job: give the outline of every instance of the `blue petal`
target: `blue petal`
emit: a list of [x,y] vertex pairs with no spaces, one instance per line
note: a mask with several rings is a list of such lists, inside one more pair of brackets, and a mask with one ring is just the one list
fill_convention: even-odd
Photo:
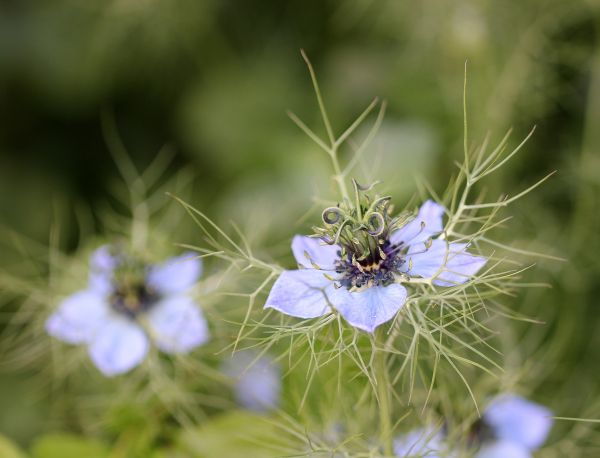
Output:
[[207,324],[197,304],[189,296],[169,296],[153,306],[148,313],[148,319],[152,330],[151,334],[157,345],[163,351],[169,353],[185,353],[206,342],[209,338],[209,332]]
[[545,441],[550,431],[553,422],[552,418],[552,411],[538,404],[529,401],[519,396],[511,394],[507,394],[495,398],[486,409],[483,416],[485,422],[492,430],[497,438],[515,443],[532,450],[539,448]]
[[326,244],[319,239],[297,235],[293,238],[292,245],[292,251],[296,260],[299,265],[307,268],[314,269],[313,263],[325,270],[334,270],[335,263],[339,258],[340,247],[337,245],[330,245]]
[[90,257],[90,269],[97,271],[111,271],[115,269],[118,263],[118,258],[111,253],[111,245],[103,245],[95,250]]
[[438,452],[443,450],[442,438],[440,433],[431,428],[423,428],[408,433],[395,439],[393,444],[394,454],[398,457],[417,457],[438,458],[441,456]]
[[404,266],[405,270],[409,275],[427,278],[437,275],[433,283],[442,286],[451,286],[464,283],[481,269],[487,261],[485,258],[472,255],[466,252],[467,244],[459,243],[452,243],[448,244],[445,240],[431,240],[431,244],[428,249],[426,243],[421,243],[411,246],[407,255],[407,261]]
[[330,302],[351,325],[368,332],[373,332],[376,327],[392,319],[400,309],[406,301],[407,293],[406,289],[402,286],[398,284],[392,284],[386,287],[382,286],[372,287],[362,291],[356,292],[351,292],[346,288],[342,287],[337,289],[333,288],[327,290],[327,295]]
[[118,258],[112,254],[110,245],[104,245],[95,250],[92,254],[90,258],[89,289],[93,290],[103,295],[108,296],[111,292],[113,288],[112,282],[113,272],[118,264]]
[[327,287],[333,289],[333,282],[325,277],[322,271],[311,269],[284,271],[275,282],[270,292],[264,307],[267,308],[273,308],[285,314],[296,317],[303,318],[314,318],[324,315],[330,311],[328,304],[322,289]]
[[110,312],[109,306],[102,296],[93,291],[85,290],[76,293],[70,296],[61,303],[58,308],[48,319],[45,326],[48,334],[68,343],[75,344],[85,343],[89,341],[95,333],[98,328],[104,324]]
[[259,356],[253,351],[246,350],[233,355],[231,359],[224,364],[224,371],[227,375],[235,380],[235,396],[238,403],[247,409],[259,412],[263,412],[276,409],[280,403],[281,385],[281,374],[279,366],[270,358],[266,356]]
[[532,456],[529,452],[529,450],[521,445],[513,443],[509,441],[497,441],[483,446],[476,456],[476,458],[532,458]]
[[147,281],[148,285],[164,295],[168,295],[180,293],[186,291],[196,283],[202,272],[202,261],[194,253],[187,253],[180,256],[168,259],[164,263],[152,266],[147,275]]
[[442,232],[443,228],[442,219],[445,209],[444,207],[428,199],[420,208],[416,217],[391,235],[389,240],[394,244],[398,244],[403,243],[406,247],[420,242],[424,242],[429,238]]
[[142,362],[147,353],[149,345],[148,340],[141,328],[136,322],[127,318],[112,315],[111,319],[100,328],[92,340],[89,347],[89,353],[92,360],[99,370],[106,376],[114,376],[128,371]]

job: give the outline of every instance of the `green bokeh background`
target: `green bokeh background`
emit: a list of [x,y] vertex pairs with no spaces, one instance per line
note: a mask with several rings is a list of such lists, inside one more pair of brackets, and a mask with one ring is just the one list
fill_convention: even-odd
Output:
[[[387,117],[373,146],[381,159],[362,176],[382,180],[398,201],[406,201],[415,193],[415,178],[424,177],[441,192],[462,154],[462,91],[464,64],[467,60],[470,141],[480,143],[487,131],[496,142],[512,126],[514,144],[537,126],[524,152],[486,183],[488,194],[514,194],[555,169],[559,173],[514,207],[512,227],[503,237],[518,246],[566,258],[566,262],[539,261],[528,279],[550,283],[553,289],[537,289],[514,299],[512,306],[543,322],[532,335],[529,324],[515,324],[526,358],[536,355],[529,377],[539,400],[559,400],[561,416],[599,418],[599,370],[600,220],[600,3],[596,1],[532,0],[521,1],[435,0],[405,1],[383,0],[226,1],[210,0],[58,0],[50,2],[4,0],[0,5],[0,221],[6,234],[0,257],[1,271],[21,273],[23,250],[15,249],[10,230],[27,237],[31,244],[48,244],[52,228],[60,228],[59,246],[69,253],[91,235],[107,232],[97,210],[110,203],[119,177],[102,131],[101,114],[113,117],[130,156],[139,167],[145,167],[167,143],[176,154],[166,176],[185,168],[193,178],[193,186],[186,199],[219,221],[236,220],[262,247],[278,246],[299,228],[295,223],[311,204],[316,189],[329,196],[327,160],[285,114],[289,108],[322,133],[310,80],[298,50],[305,49],[317,70],[336,132],[341,132],[376,95],[388,103]],[[18,376],[6,370],[0,378],[0,432],[27,446],[47,427],[42,395],[27,388],[28,374]],[[197,242],[191,223],[173,235],[177,242]],[[3,316],[17,306],[11,294],[5,294],[10,303]]]

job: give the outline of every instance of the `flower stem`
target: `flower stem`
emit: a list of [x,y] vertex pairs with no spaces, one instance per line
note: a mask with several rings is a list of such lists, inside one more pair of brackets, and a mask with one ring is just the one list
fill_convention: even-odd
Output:
[[376,336],[374,350],[376,352],[374,356],[374,374],[377,387],[377,396],[379,407],[379,419],[380,441],[383,446],[385,456],[393,456],[392,426],[391,415],[391,403],[389,389],[389,381],[386,363],[385,353],[383,349],[384,338],[383,331],[379,331]]

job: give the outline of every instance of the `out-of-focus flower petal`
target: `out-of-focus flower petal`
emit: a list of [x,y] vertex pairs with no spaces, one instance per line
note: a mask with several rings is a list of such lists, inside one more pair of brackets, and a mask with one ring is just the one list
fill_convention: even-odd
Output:
[[115,269],[118,264],[118,258],[111,253],[111,245],[103,245],[98,248],[91,254],[90,259],[90,269],[97,271],[111,271]]
[[521,445],[508,441],[498,441],[484,445],[478,453],[477,452],[476,458],[532,458],[532,456],[527,448]]
[[313,263],[324,270],[333,270],[335,263],[339,258],[340,247],[337,245],[328,245],[319,239],[298,235],[293,238],[292,245],[292,251],[297,262],[301,266],[311,269],[315,268]]
[[497,438],[504,441],[509,441],[522,446],[530,450],[534,450],[540,447],[546,439],[552,426],[552,413],[549,409],[513,394],[506,394],[493,399],[483,414],[483,418],[486,424],[490,427]]
[[182,295],[180,296],[169,296],[151,307],[148,313],[148,318],[152,331],[152,336],[159,348],[163,351],[169,353],[185,353],[206,342],[209,338],[209,332],[207,324],[200,310],[192,298]]
[[202,274],[202,260],[192,253],[187,253],[177,257],[171,258],[160,264],[155,265],[151,267],[147,275],[147,285],[164,295],[170,295],[184,292],[193,286]]
[[324,272],[314,269],[284,271],[275,282],[270,292],[264,307],[267,308],[273,308],[285,314],[296,317],[308,319],[309,318],[315,318],[324,315],[330,311],[327,301],[322,291],[322,289],[327,287],[333,289],[333,282],[324,276]]
[[89,285],[89,289],[95,291],[99,294],[106,296],[108,296],[112,290],[113,286],[112,284],[113,272],[118,264],[118,258],[111,253],[110,249],[110,245],[103,245],[94,251],[90,257]]
[[420,208],[416,217],[395,232],[390,235],[390,242],[397,245],[401,243],[405,246],[409,246],[420,242],[424,242],[428,239],[438,234],[443,231],[442,217],[445,211],[444,207],[436,203],[431,200],[427,200]]
[[448,243],[443,240],[432,240],[428,249],[426,243],[421,243],[411,246],[407,254],[407,260],[402,270],[413,276],[427,278],[437,275],[433,283],[442,286],[451,286],[464,283],[481,269],[485,264],[487,260],[482,257],[472,255],[466,252],[467,244],[461,243]]
[[75,293],[64,300],[46,322],[46,331],[52,336],[71,344],[77,344],[89,342],[96,332],[98,328],[105,325],[107,318],[110,313],[110,307],[102,296],[94,291],[85,290]]
[[438,458],[441,456],[439,452],[443,451],[442,435],[432,428],[423,428],[408,433],[395,439],[393,444],[394,454],[398,457],[415,457]]
[[149,345],[148,339],[139,325],[134,321],[124,317],[112,315],[111,319],[106,322],[97,332],[90,344],[89,349],[90,357],[98,369],[106,376],[114,376],[128,371],[142,362],[147,353]]
[[235,380],[235,396],[238,403],[247,409],[259,412],[263,412],[276,409],[280,403],[281,383],[281,374],[279,366],[270,358],[264,355],[259,357],[255,352],[247,350],[235,354],[224,364],[223,369],[226,374]]
[[327,295],[330,302],[351,325],[368,332],[373,332],[376,327],[392,319],[400,309],[406,301],[407,293],[406,289],[402,286],[394,283],[388,286],[379,286],[373,287],[357,292],[351,292],[346,288],[342,287],[337,289],[333,288],[327,290]]

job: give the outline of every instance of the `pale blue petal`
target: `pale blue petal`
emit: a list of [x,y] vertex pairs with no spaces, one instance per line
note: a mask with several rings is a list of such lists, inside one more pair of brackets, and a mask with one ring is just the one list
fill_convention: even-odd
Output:
[[395,439],[393,444],[394,454],[398,457],[418,457],[437,458],[441,457],[440,453],[444,448],[441,434],[430,428],[423,428],[408,433]]
[[334,283],[325,277],[322,271],[311,269],[303,269],[299,270],[285,271],[278,277],[271,290],[264,307],[267,308],[273,308],[285,314],[296,317],[303,318],[313,318],[321,316],[329,312],[330,310],[322,289],[327,287],[332,288]]
[[100,296],[107,298],[114,291],[113,278],[112,273],[90,271],[88,281],[88,289],[94,292]]
[[411,246],[407,254],[407,258],[402,270],[412,276],[419,276],[425,278],[436,276],[433,284],[443,286],[450,286],[464,283],[481,269],[487,261],[485,258],[469,254],[466,250],[468,244],[458,243],[448,243],[444,240],[432,240],[428,248],[426,242]]
[[376,327],[392,319],[400,309],[406,301],[407,293],[406,289],[400,285],[395,283],[388,286],[375,286],[359,292],[351,292],[346,288],[332,288],[327,290],[327,295],[330,302],[351,325],[362,330],[369,332],[373,332]]
[[90,257],[89,289],[97,292],[102,295],[107,296],[111,293],[113,286],[112,282],[114,269],[118,266],[118,258],[112,254],[110,245],[104,245],[95,250]]
[[118,257],[111,253],[111,245],[103,245],[95,250],[90,257],[90,269],[97,271],[113,271],[118,264]]
[[547,438],[553,423],[552,412],[548,409],[538,404],[529,401],[519,396],[511,394],[507,394],[495,398],[486,409],[483,416],[485,423],[490,427],[497,438],[515,443],[532,450],[539,448]]
[[506,441],[497,441],[483,446],[476,456],[476,458],[533,458],[529,451],[529,450],[521,445]]
[[209,332],[207,324],[197,304],[188,296],[169,296],[153,306],[148,313],[148,318],[152,331],[152,336],[158,347],[163,351],[169,353],[185,353],[200,345],[204,344],[209,338]]
[[315,269],[313,263],[324,270],[334,270],[336,261],[339,259],[340,246],[336,245],[328,245],[319,239],[297,235],[293,238],[292,245],[292,251],[297,262],[301,266],[308,268]]
[[110,307],[103,297],[94,291],[85,290],[75,293],[64,300],[46,322],[45,328],[48,334],[61,340],[68,343],[75,344],[86,343],[91,339],[99,326],[103,326],[110,312]]
[[423,242],[432,237],[442,232],[443,228],[442,219],[445,209],[444,207],[436,203],[431,200],[427,200],[420,208],[416,217],[395,232],[391,234],[390,241],[394,244],[398,245],[402,243],[405,247],[416,243]]
[[106,323],[98,330],[89,347],[89,353],[92,360],[98,369],[106,376],[114,376],[128,371],[142,362],[147,353],[149,345],[148,339],[139,325],[134,321],[128,318],[112,315],[110,320]]
[[227,375],[235,380],[235,396],[238,404],[247,409],[259,412],[263,412],[275,409],[279,406],[281,391],[281,372],[279,366],[268,356],[259,356],[253,351],[246,350],[235,354],[224,365],[223,370]]
[[197,281],[201,275],[202,271],[202,260],[195,254],[189,253],[180,256],[168,259],[164,263],[152,266],[149,271],[147,277],[147,282],[149,286],[164,295],[177,294],[185,291],[192,287]]

